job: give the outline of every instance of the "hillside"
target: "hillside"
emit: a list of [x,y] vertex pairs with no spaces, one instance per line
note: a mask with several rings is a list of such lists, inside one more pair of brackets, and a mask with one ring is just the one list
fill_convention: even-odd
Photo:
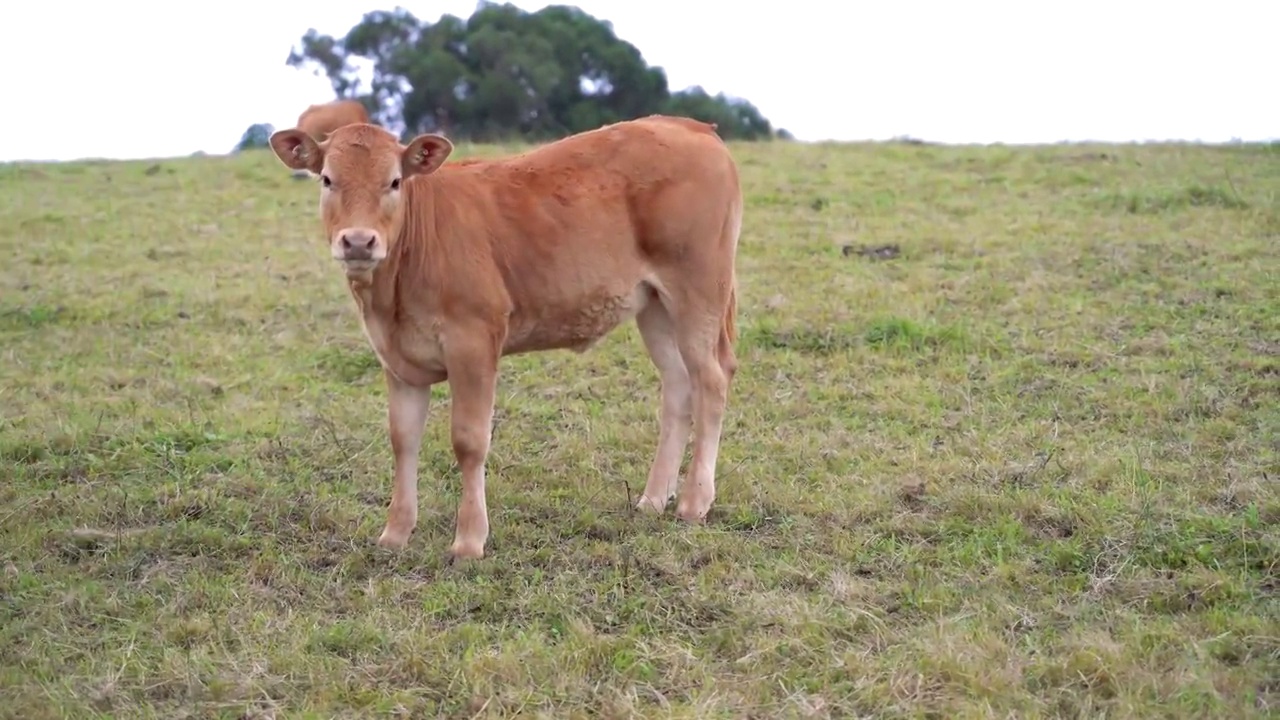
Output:
[[[326,717],[510,715],[519,709],[549,716],[970,716],[1261,717],[1280,706],[1277,570],[1280,538],[1280,148],[1171,146],[944,147],[939,146],[735,144],[749,200],[739,260],[739,361],[721,448],[717,504],[704,528],[630,513],[657,439],[658,378],[630,324],[590,354],[544,353],[505,360],[488,481],[493,544],[485,561],[445,564],[459,484],[448,441],[448,389],[438,388],[423,447],[420,525],[405,553],[375,548],[391,486],[383,384],[336,266],[318,235],[315,184],[295,181],[271,155],[0,167],[0,503],[0,685],[5,717]],[[499,151],[460,145],[455,157]]]

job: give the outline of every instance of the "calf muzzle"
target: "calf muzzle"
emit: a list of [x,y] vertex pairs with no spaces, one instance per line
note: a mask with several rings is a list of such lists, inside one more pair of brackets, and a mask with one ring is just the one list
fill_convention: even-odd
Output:
[[381,259],[384,255],[384,250],[380,245],[377,234],[369,230],[349,229],[341,232],[334,247],[334,254],[337,259],[344,261],[372,261]]

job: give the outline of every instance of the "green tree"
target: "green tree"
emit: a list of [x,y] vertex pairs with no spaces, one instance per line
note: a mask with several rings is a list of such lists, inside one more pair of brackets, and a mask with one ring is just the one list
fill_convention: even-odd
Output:
[[269,146],[269,139],[275,130],[271,124],[265,123],[257,123],[248,127],[243,133],[233,152],[239,152],[250,149],[265,148]]
[[[362,100],[376,122],[407,135],[439,130],[459,139],[486,141],[517,137],[540,141],[592,129],[603,124],[659,113],[682,115],[716,123],[722,136],[731,139],[766,139],[781,136],[755,106],[746,101],[706,93],[699,87],[671,93],[664,70],[648,66],[637,47],[617,37],[610,24],[571,6],[548,6],[532,14],[508,3],[482,2],[467,20],[447,14],[434,24],[422,21],[403,8],[368,13],[340,40],[308,29],[286,63],[327,76],[337,96]],[[374,75],[367,87],[357,77],[352,59],[371,61]]]
[[745,100],[727,97],[722,93],[712,96],[707,93],[699,85],[668,98],[663,111],[669,114],[689,116],[717,124],[719,130],[724,136],[751,140],[768,139],[774,135],[774,130],[754,105]]

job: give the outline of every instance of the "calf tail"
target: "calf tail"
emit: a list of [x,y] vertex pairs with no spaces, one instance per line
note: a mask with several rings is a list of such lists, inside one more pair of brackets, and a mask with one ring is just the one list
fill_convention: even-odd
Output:
[[738,365],[734,350],[734,345],[737,339],[736,322],[736,278],[731,278],[729,295],[718,340],[717,351],[718,360],[728,380],[732,381]]
[[734,346],[737,340],[736,317],[737,309],[737,279],[734,267],[738,242],[741,231],[743,201],[735,167],[730,161],[729,168],[736,196],[732,199],[722,242],[727,243],[728,250],[727,255],[729,292],[717,344],[718,361],[730,382],[738,366],[734,350]]
[[723,323],[723,341],[731,345],[735,343],[737,339],[736,324],[736,278],[731,285]]

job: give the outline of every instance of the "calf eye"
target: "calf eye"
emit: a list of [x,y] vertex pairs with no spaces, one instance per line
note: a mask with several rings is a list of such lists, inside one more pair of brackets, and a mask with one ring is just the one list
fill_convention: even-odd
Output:
[[401,184],[401,178],[397,178],[392,180],[390,187],[391,191],[399,191]]
[[323,187],[327,188],[331,188],[331,182],[330,178],[326,175],[321,175],[321,179]]

